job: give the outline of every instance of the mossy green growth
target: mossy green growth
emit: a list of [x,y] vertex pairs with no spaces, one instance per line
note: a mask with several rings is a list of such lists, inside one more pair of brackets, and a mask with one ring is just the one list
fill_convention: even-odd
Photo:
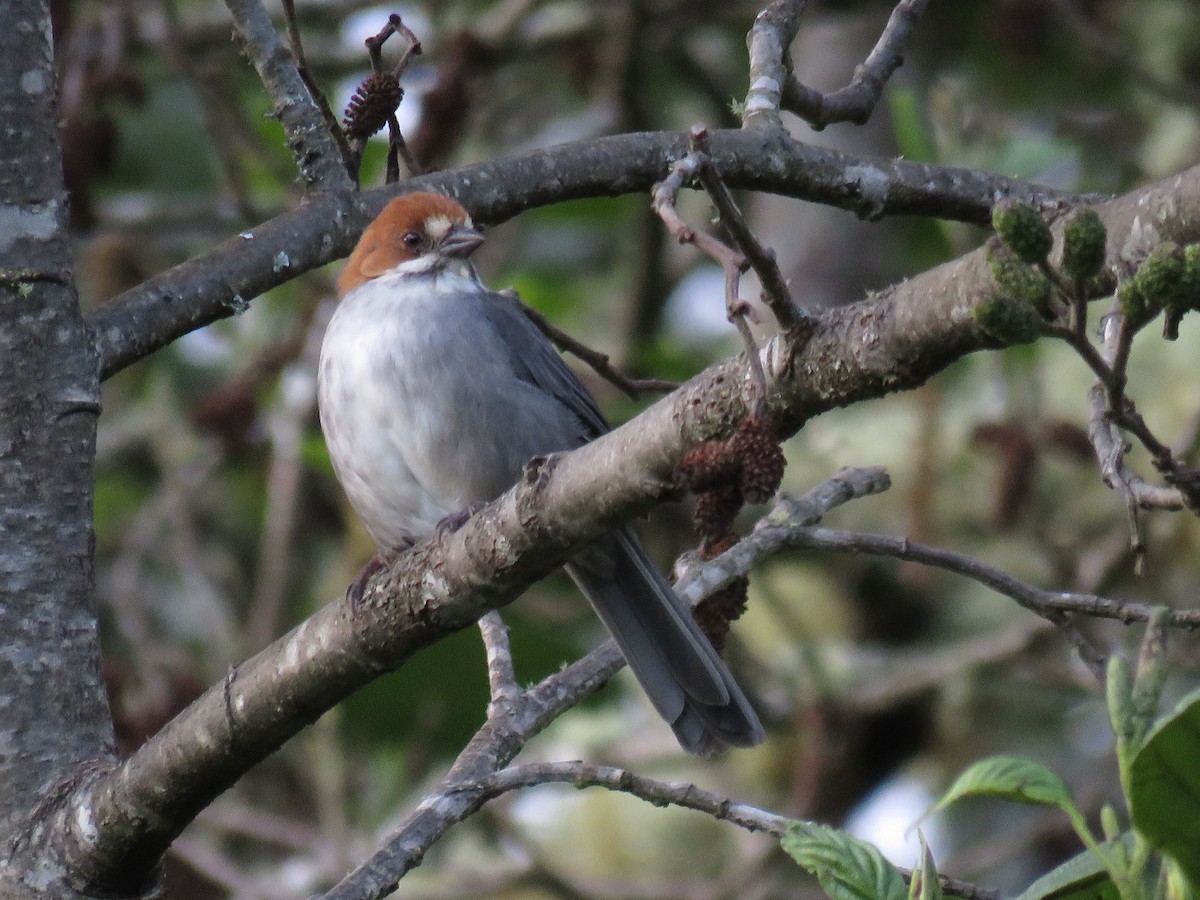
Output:
[[1039,269],[1018,259],[1007,245],[996,239],[991,239],[985,246],[985,256],[994,279],[1003,295],[1026,304],[1044,315],[1048,315],[1050,311],[1051,283]]
[[1029,204],[1007,198],[994,205],[992,212],[992,224],[995,231],[1021,262],[1035,264],[1043,261],[1051,250],[1053,243],[1053,237],[1049,226],[1038,212]]
[[1005,344],[1019,344],[1032,342],[1042,335],[1045,329],[1045,322],[1033,307],[1026,302],[1001,295],[990,295],[981,301],[972,312],[973,318],[983,331]]
[[1183,248],[1184,260],[1184,271],[1183,282],[1186,307],[1193,310],[1200,310],[1200,243],[1192,243]]
[[1160,307],[1153,305],[1143,292],[1138,281],[1135,277],[1120,284],[1117,291],[1117,300],[1119,310],[1131,326],[1136,329],[1141,327],[1151,320],[1159,311]]
[[1074,211],[1067,218],[1064,225],[1062,266],[1067,275],[1076,282],[1085,283],[1100,271],[1105,261],[1106,229],[1097,212],[1088,206]]
[[1118,284],[1116,275],[1109,267],[1103,267],[1085,283],[1085,292],[1088,299],[1096,299],[1111,296],[1116,292]]
[[1187,296],[1185,253],[1175,242],[1166,241],[1156,245],[1139,267],[1131,281],[1136,284],[1147,305],[1156,311],[1165,308],[1178,310],[1186,305]]

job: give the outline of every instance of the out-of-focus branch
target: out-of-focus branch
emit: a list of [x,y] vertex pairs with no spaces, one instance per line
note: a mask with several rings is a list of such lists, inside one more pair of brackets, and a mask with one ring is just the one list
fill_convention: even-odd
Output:
[[[566,784],[578,789],[596,787],[632,795],[657,807],[676,806],[704,813],[720,821],[729,822],[750,832],[764,832],[780,839],[786,834],[793,819],[713,793],[688,782],[659,780],[640,775],[618,767],[587,764],[579,761],[533,763],[505,768],[474,782],[451,788],[440,802],[452,802],[456,794],[467,794],[471,797],[470,812],[475,812],[486,802],[513,791],[549,784]],[[1000,894],[959,880],[940,876],[939,880],[944,890],[966,900],[999,900]],[[384,895],[374,892],[353,894],[339,887],[325,895],[325,900],[366,900]]]
[[749,56],[749,88],[743,111],[743,122],[746,126],[761,127],[783,127],[780,113],[784,87],[792,73],[789,49],[798,32],[800,16],[809,0],[776,0],[758,14],[747,37]]
[[303,472],[302,449],[305,428],[316,406],[316,372],[322,338],[330,309],[319,309],[308,326],[306,339],[299,358],[285,366],[279,377],[278,400],[271,412],[268,424],[271,447],[271,458],[267,476],[267,501],[260,543],[253,601],[247,626],[250,647],[262,647],[277,634],[285,598],[289,572],[293,569],[291,557],[297,519],[300,480]]
[[[1038,588],[971,558],[949,551],[892,537],[815,528],[797,531],[783,539],[793,546],[857,554],[866,553],[922,563],[969,577],[1012,599],[1025,608],[1052,621],[1060,614],[1069,613],[1116,620],[1125,623],[1146,622],[1155,607],[1151,604],[1107,598],[1092,594],[1063,591],[1051,591]],[[1166,621],[1173,627],[1190,630],[1200,627],[1200,612],[1193,610],[1174,610]],[[1102,657],[1097,653],[1093,663]]]
[[283,127],[290,149],[309,190],[318,191],[348,192],[355,186],[349,168],[338,141],[330,131],[319,108],[265,10],[259,0],[227,0],[227,5],[233,18],[238,35],[273,104],[274,113]]
[[904,47],[928,0],[900,0],[894,8],[887,24],[866,60],[856,68],[851,82],[838,90],[824,93],[803,84],[795,75],[789,49],[798,31],[800,14],[807,5],[807,0],[777,0],[758,15],[748,37],[750,52],[750,86],[744,109],[744,123],[748,126],[781,126],[780,110],[796,113],[819,131],[831,123],[846,121],[861,124],[866,122],[878,103],[887,82],[901,64]]
[[790,70],[783,88],[782,107],[801,116],[818,131],[835,122],[847,121],[861,125],[867,121],[878,103],[888,80],[902,64],[904,48],[913,29],[929,0],[903,0],[895,6],[887,24],[866,60],[856,68],[849,84],[833,92],[823,93],[805,85]]

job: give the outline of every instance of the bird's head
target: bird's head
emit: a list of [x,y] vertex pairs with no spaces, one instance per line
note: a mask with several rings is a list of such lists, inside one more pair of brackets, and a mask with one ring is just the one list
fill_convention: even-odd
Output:
[[393,199],[366,229],[348,260],[338,280],[339,295],[344,296],[362,284],[389,273],[418,275],[455,267],[471,272],[467,257],[483,242],[483,235],[474,227],[466,210],[452,198],[432,193],[412,193]]

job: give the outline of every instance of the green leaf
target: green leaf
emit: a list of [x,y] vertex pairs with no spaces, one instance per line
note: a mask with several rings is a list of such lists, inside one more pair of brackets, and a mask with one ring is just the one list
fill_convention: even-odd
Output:
[[781,840],[781,847],[803,868],[816,876],[821,886],[832,900],[908,900],[905,884],[899,871],[886,860],[877,848],[834,828],[814,823],[794,822]]
[[999,756],[979,761],[963,772],[934,808],[938,811],[967,796],[983,796],[996,797],[1016,802],[1058,807],[1074,817],[1078,813],[1066,785],[1061,778],[1039,763],[1019,758]]
[[921,857],[919,865],[912,871],[908,894],[909,900],[942,900],[943,894],[932,852],[926,842],[924,834],[918,830],[921,849]]
[[1166,867],[1165,876],[1165,892],[1166,900],[1196,900],[1198,893],[1197,889],[1183,873],[1180,867],[1172,860],[1167,859],[1165,863]]
[[1196,837],[1200,822],[1200,720],[1200,690],[1185,697],[1174,712],[1159,722],[1135,756],[1131,764],[1129,803],[1134,827],[1151,843],[1175,860],[1194,888],[1200,885],[1200,842]]
[[[1119,900],[1119,893],[1100,858],[1093,851],[1086,851],[1063,863],[1037,880],[1015,900]],[[1123,843],[1132,845],[1132,834],[1127,834],[1121,838]]]
[[1136,730],[1132,701],[1133,676],[1128,661],[1119,653],[1113,653],[1109,658],[1107,670],[1106,698],[1111,726],[1121,746],[1128,745]]

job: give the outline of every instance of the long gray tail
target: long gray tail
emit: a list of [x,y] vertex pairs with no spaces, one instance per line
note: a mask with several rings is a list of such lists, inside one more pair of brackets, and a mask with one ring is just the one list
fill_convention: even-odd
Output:
[[684,750],[705,755],[726,746],[752,747],[765,739],[762,725],[730,671],[660,571],[652,564],[637,537],[626,527],[588,548],[565,567],[567,572],[584,593],[622,651],[630,667],[657,710],[671,726]]

